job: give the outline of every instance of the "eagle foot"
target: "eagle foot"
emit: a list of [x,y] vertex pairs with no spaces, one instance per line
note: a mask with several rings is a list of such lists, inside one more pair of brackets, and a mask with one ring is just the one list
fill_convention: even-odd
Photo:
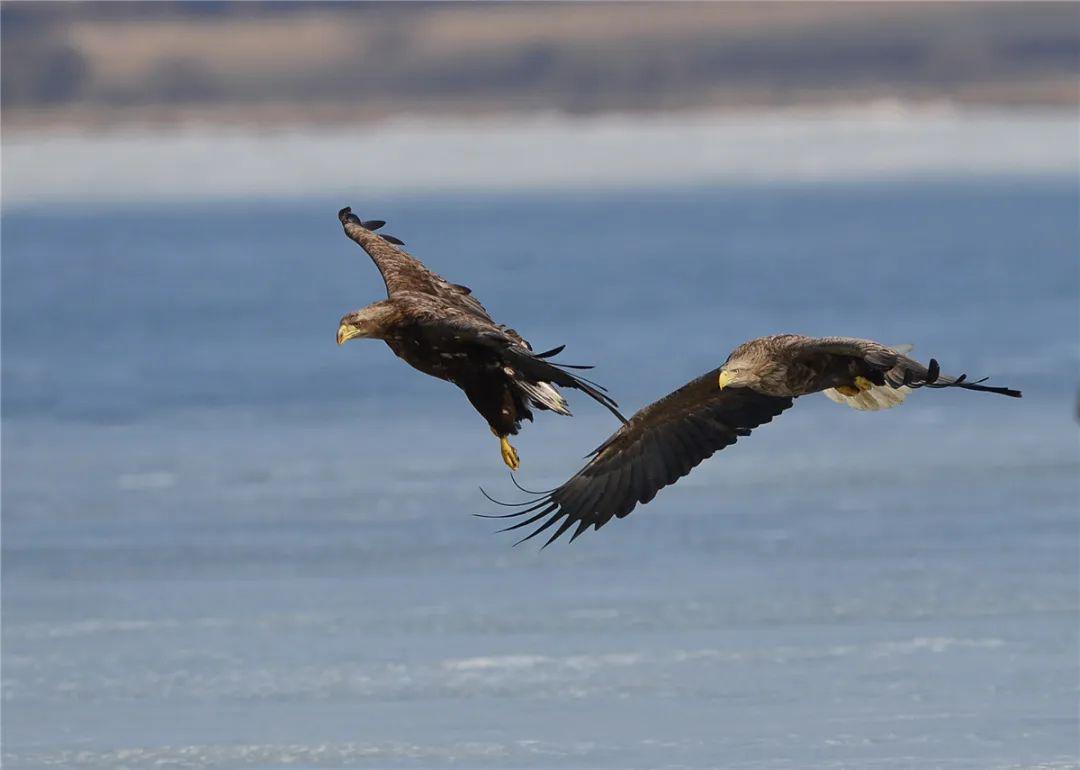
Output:
[[515,448],[511,445],[506,437],[500,437],[501,451],[501,455],[504,462],[511,470],[516,471],[519,469],[520,463],[518,454]]
[[835,390],[845,396],[850,397],[858,396],[861,392],[858,387],[851,385],[835,385]]
[[861,376],[855,376],[854,381],[855,385],[859,391],[869,391],[874,387],[874,383],[866,378]]

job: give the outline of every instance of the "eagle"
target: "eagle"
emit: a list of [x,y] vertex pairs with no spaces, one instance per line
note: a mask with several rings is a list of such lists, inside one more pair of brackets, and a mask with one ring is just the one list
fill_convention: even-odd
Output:
[[520,544],[559,524],[546,542],[545,547],[576,525],[571,542],[591,527],[598,529],[612,519],[625,517],[638,505],[650,502],[659,490],[676,482],[704,460],[790,408],[799,396],[821,392],[833,401],[865,412],[897,407],[915,388],[955,388],[993,393],[1019,398],[1020,391],[968,381],[966,375],[944,376],[934,358],[925,366],[906,355],[912,346],[889,347],[870,340],[841,337],[813,338],[792,333],[755,339],[738,346],[720,367],[704,374],[637,412],[633,417],[588,456],[592,459],[563,485],[523,503],[503,503],[485,494],[492,502],[521,509],[503,515],[477,514],[486,518],[525,518],[499,531],[508,531],[536,525]]
[[592,367],[553,363],[550,359],[563,350],[564,345],[536,354],[529,343],[515,330],[495,322],[468,287],[447,282],[401,248],[404,244],[393,236],[375,233],[386,223],[379,220],[362,221],[346,206],[337,214],[347,237],[361,246],[373,260],[385,282],[388,297],[341,317],[336,338],[339,345],[356,338],[382,339],[395,354],[417,370],[459,386],[499,440],[502,459],[513,471],[519,469],[519,455],[507,438],[519,432],[522,420],[533,420],[532,408],[568,416],[572,415],[559,387],[581,390],[626,423],[615,402],[600,385],[566,370]]

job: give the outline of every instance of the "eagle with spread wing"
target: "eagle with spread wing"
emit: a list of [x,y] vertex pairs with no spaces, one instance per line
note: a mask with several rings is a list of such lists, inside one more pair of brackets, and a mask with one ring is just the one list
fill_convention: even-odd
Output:
[[567,482],[535,499],[512,505],[522,510],[502,515],[477,514],[489,518],[524,518],[501,531],[536,526],[520,543],[557,525],[545,547],[576,525],[571,541],[591,527],[598,529],[612,519],[625,517],[638,505],[650,502],[660,489],[676,482],[704,460],[792,406],[797,397],[821,391],[832,400],[858,410],[873,411],[895,407],[917,388],[957,388],[1020,397],[1020,391],[968,381],[965,375],[950,377],[941,374],[939,364],[933,359],[925,366],[906,355],[911,346],[892,348],[869,340],[838,337],[814,338],[797,335],[778,335],[751,340],[735,349],[722,366],[695,379],[641,410],[591,454],[591,460]]
[[370,255],[383,277],[389,297],[341,317],[337,333],[338,345],[355,338],[382,339],[398,357],[419,371],[460,386],[475,409],[487,420],[493,434],[499,439],[503,461],[514,471],[519,468],[519,456],[507,437],[518,433],[523,419],[532,421],[532,407],[568,416],[572,413],[558,387],[581,390],[625,422],[616,403],[600,385],[566,370],[592,368],[551,362],[562,346],[537,354],[518,332],[495,322],[467,287],[449,282],[428,269],[403,249],[403,243],[392,236],[376,233],[385,223],[378,220],[361,221],[347,206],[337,214],[346,234]]

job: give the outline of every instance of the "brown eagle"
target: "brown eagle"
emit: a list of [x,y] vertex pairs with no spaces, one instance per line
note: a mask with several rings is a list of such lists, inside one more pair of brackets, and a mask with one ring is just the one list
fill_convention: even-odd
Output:
[[590,455],[592,459],[566,483],[539,497],[513,506],[523,510],[499,516],[477,514],[489,518],[527,517],[501,532],[539,524],[521,543],[560,523],[545,546],[576,525],[571,541],[591,527],[598,529],[611,519],[626,517],[638,503],[647,503],[664,487],[676,482],[701,462],[792,406],[795,398],[817,392],[855,409],[873,411],[898,406],[915,388],[957,388],[1020,397],[1020,391],[968,382],[965,375],[950,377],[941,375],[938,363],[932,359],[926,367],[905,355],[911,346],[891,348],[869,340],[838,337],[813,338],[797,335],[778,335],[753,340],[737,347],[722,366],[701,376],[641,410]]
[[383,277],[389,297],[341,317],[337,333],[338,345],[355,338],[382,339],[399,358],[424,373],[460,386],[475,409],[486,419],[494,435],[500,439],[502,459],[513,470],[519,469],[519,456],[506,437],[519,432],[522,419],[532,420],[531,407],[570,416],[570,410],[558,387],[572,388],[583,391],[626,423],[616,404],[601,386],[565,370],[591,367],[554,364],[549,359],[563,350],[563,346],[541,353],[533,353],[530,344],[514,330],[495,322],[467,287],[447,282],[402,249],[399,239],[374,232],[386,224],[380,220],[362,221],[347,206],[337,214],[346,234],[370,255]]

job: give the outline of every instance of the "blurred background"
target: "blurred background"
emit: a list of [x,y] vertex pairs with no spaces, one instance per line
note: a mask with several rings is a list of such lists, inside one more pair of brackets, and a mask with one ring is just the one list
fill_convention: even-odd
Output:
[[966,104],[1074,106],[1076,102],[1077,11],[1068,4],[1008,3],[975,4],[675,3],[610,6],[603,4],[544,4],[179,2],[123,4],[97,3],[11,4],[4,14],[4,107],[11,124],[53,123],[105,125],[150,120],[166,125],[189,117],[213,120],[368,120],[406,113],[484,114],[543,110],[577,114],[838,103],[869,99],[947,100]]
[[[1077,768],[1078,334],[1080,5],[1051,3],[510,3],[14,3],[0,7],[2,69],[3,757],[6,767],[62,767],[959,768]],[[907,344],[946,368],[1025,390],[1021,402],[972,393],[918,393],[899,410],[863,415],[814,397],[703,465],[624,521],[538,553],[468,514],[496,512],[477,490],[517,497],[486,427],[457,389],[411,370],[379,343],[333,344],[339,316],[384,296],[378,272],[335,221],[341,205],[380,220],[432,269],[470,286],[491,311],[542,349],[565,343],[630,413],[718,363],[742,340],[775,332],[858,335]],[[542,415],[518,437],[524,486],[558,485],[616,425],[607,413],[570,393],[574,420]]]

